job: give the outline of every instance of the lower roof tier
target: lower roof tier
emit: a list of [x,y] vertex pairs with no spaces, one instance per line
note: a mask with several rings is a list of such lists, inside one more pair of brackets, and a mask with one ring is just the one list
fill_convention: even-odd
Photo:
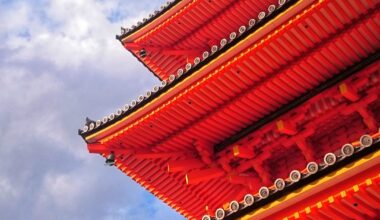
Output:
[[231,146],[219,152],[212,152],[212,145],[203,141],[201,137],[194,136],[194,144],[192,150],[187,149],[182,151],[175,150],[159,151],[154,151],[147,149],[133,149],[126,147],[128,143],[122,138],[101,144],[89,144],[89,151],[95,153],[100,153],[107,157],[112,150],[116,157],[116,166],[156,196],[161,199],[189,219],[200,219],[205,213],[214,213],[216,209],[233,200],[241,200],[245,194],[257,192],[263,186],[270,186],[278,178],[286,178],[291,170],[302,170],[311,161],[322,162],[325,154],[339,150],[343,144],[357,140],[362,134],[377,132],[380,121],[379,115],[380,107],[380,61],[375,62],[320,93],[302,104],[252,132]]

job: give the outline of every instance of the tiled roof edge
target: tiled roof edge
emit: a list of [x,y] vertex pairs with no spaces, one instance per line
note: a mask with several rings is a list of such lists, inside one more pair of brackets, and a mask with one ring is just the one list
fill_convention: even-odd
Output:
[[286,179],[279,178],[275,180],[273,185],[269,187],[263,185],[255,195],[248,194],[240,201],[230,201],[228,209],[218,208],[213,216],[207,215],[202,216],[202,220],[230,220],[239,218],[289,193],[290,192],[310,183],[342,167],[379,149],[380,145],[380,128],[377,134],[371,135],[366,134],[361,136],[359,141],[351,143],[344,144],[341,149],[335,152],[330,152],[324,155],[323,163],[309,162],[303,171],[293,170]]
[[136,25],[133,25],[129,28],[127,28],[121,27],[121,33],[120,35],[116,35],[116,39],[117,39],[120,41],[122,41],[122,39],[136,32],[148,24],[153,21],[160,16],[173,7],[180,2],[182,1],[180,0],[170,0],[161,6],[159,10],[156,10],[152,13],[146,18],[144,18],[140,21],[137,22]]
[[268,6],[268,12],[261,11],[256,18],[249,19],[247,26],[243,25],[239,28],[238,32],[231,32],[228,38],[224,38],[220,40],[220,45],[215,45],[210,48],[210,51],[203,51],[202,58],[196,57],[192,63],[187,63],[183,68],[179,68],[175,74],[171,74],[167,80],[161,81],[160,85],[154,86],[152,90],[146,92],[146,94],[140,95],[136,100],[132,100],[130,104],[126,104],[124,107],[120,108],[114,113],[112,113],[108,116],[103,117],[103,119],[95,121],[87,120],[84,127],[78,130],[78,134],[84,138],[104,128],[113,123],[117,122],[151,101],[186,78],[206,64],[220,55],[237,43],[251,34],[264,25],[283,11],[298,1],[299,0],[279,0],[278,6],[272,5]]

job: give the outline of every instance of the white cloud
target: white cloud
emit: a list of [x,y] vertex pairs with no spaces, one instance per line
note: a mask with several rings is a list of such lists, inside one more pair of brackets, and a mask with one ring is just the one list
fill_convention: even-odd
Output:
[[[120,24],[110,22],[107,14],[119,6],[118,1],[103,1],[85,0],[81,1],[67,0],[56,0],[43,5],[47,7],[41,12],[45,15],[41,18],[38,16],[31,16],[28,12],[32,11],[29,5],[23,4],[17,4],[12,11],[10,19],[17,21],[15,24],[7,25],[7,33],[13,33],[12,37],[5,40],[5,46],[14,49],[18,49],[15,53],[8,57],[7,61],[28,61],[37,59],[46,61],[52,63],[59,68],[77,68],[81,66],[90,66],[95,64],[109,75],[116,74],[132,75],[137,71],[141,71],[142,65],[137,63],[135,58],[130,56],[125,56],[126,52],[115,38],[120,28]],[[128,17],[120,23],[127,24],[133,24],[142,18]],[[27,31],[31,38],[26,41],[25,37],[19,34],[20,29]],[[123,69],[129,68],[129,71],[110,71],[108,70],[116,67]],[[148,11],[141,11],[139,17],[143,14],[147,15]],[[91,72],[81,72],[81,74],[91,74]],[[21,19],[15,16],[21,13]],[[5,20],[8,15],[4,15],[3,19]]]
[[12,199],[18,196],[19,194],[19,193],[13,186],[7,178],[3,176],[0,176],[0,205],[2,200],[3,201],[4,201]]
[[139,186],[115,168],[103,167],[104,160],[100,156],[88,154],[84,143],[75,131],[81,126],[85,116],[100,117],[115,110],[152,86],[157,81],[137,60],[126,52],[114,37],[119,30],[120,25],[130,25],[158,6],[156,1],[143,0],[139,1],[97,0],[62,0],[52,1],[38,0],[33,2],[29,1],[10,1],[0,2],[0,20],[5,22],[0,22],[0,91],[0,159],[0,212],[3,219],[125,219],[131,215],[137,220],[148,219],[178,219],[179,215],[152,197]]
[[0,22],[0,34],[11,33],[16,32],[16,33],[20,31],[20,28],[25,28],[23,27],[27,26],[29,20],[30,10],[27,4],[21,3],[16,3],[18,4],[14,4],[7,6],[9,7],[0,7],[0,20],[3,21],[8,21],[6,22]]
[[81,178],[76,178],[75,176],[71,176],[67,174],[56,174],[52,175],[47,175],[44,184],[44,189],[46,189],[45,194],[41,195],[43,201],[48,203],[53,202],[56,207],[60,209],[69,210],[74,209],[77,204],[76,201],[80,200],[80,196],[85,192],[82,191],[86,189],[85,182],[94,182],[92,181],[88,181],[83,179],[83,175]]

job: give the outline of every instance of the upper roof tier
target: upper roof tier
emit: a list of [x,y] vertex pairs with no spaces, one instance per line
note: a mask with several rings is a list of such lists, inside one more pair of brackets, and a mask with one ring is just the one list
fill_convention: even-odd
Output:
[[284,4],[285,0],[264,0],[260,1],[252,0],[188,0],[178,1],[168,2],[168,3],[161,7],[161,11],[155,11],[154,15],[149,15],[149,19],[144,18],[142,22],[138,22],[138,26],[134,26],[130,29],[121,28],[122,34],[116,38],[122,42],[124,47],[140,60],[146,67],[162,80],[167,79],[171,74],[176,73],[178,69],[185,68],[187,63],[192,63],[196,57],[202,57],[202,53],[209,50],[214,46],[219,46],[221,41],[232,32],[237,31],[242,24],[248,24],[252,18],[258,19],[257,16],[261,12],[262,17],[274,10],[279,3]]

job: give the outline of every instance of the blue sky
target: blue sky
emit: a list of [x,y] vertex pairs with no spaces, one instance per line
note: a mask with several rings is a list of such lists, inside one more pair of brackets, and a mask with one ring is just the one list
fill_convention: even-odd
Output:
[[115,38],[121,26],[130,26],[160,6],[165,1],[135,0],[92,0],[16,1],[0,0],[0,100],[0,219],[135,219],[160,219],[174,220],[183,218],[115,168],[104,166],[104,159],[97,155],[88,153],[84,142],[77,134],[77,129],[83,126],[85,117],[97,119],[109,114],[159,83],[139,62],[126,51]]

